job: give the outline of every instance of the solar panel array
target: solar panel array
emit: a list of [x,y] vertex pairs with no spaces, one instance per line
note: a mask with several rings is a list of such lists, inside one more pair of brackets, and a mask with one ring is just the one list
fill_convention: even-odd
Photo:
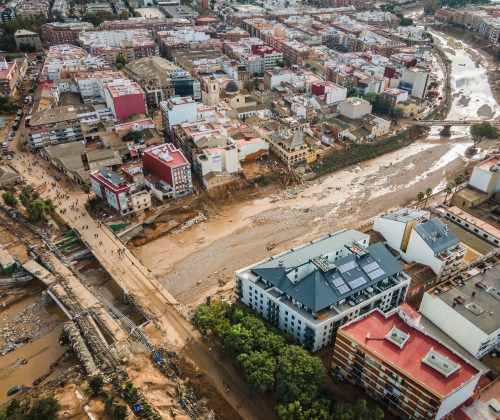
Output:
[[337,288],[337,289],[340,294],[344,294],[349,292],[350,290],[350,288],[345,284],[341,286]]
[[368,273],[380,267],[376,261],[370,263],[365,266],[362,267],[365,272]]
[[352,269],[357,267],[357,263],[354,259],[353,261],[348,262],[339,266],[338,265],[338,270],[342,273],[344,273]]
[[379,277],[384,275],[385,273],[383,269],[379,268],[369,273],[368,274],[368,275],[372,281],[373,280]]
[[359,277],[353,280],[354,281],[349,282],[349,286],[353,289],[357,288],[358,287],[362,286],[362,285],[367,283],[364,277]]
[[335,287],[339,287],[345,284],[344,280],[341,278],[336,278],[332,280],[332,282]]

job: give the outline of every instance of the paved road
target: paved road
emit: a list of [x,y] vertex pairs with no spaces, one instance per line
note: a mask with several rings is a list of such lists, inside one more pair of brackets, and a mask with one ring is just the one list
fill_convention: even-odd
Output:
[[[250,419],[263,418],[271,419],[277,417],[263,399],[251,395],[251,391],[238,372],[218,362],[217,358],[208,350],[199,333],[177,310],[177,302],[142,264],[134,254],[106,227],[95,221],[86,211],[84,205],[87,198],[84,192],[67,180],[57,181],[55,188],[51,185],[54,181],[52,171],[44,160],[22,150],[22,140],[25,130],[21,128],[10,145],[17,153],[11,163],[26,179],[28,183],[45,189],[41,196],[51,197],[58,206],[57,210],[70,227],[77,230],[96,258],[111,275],[124,291],[134,295],[141,304],[155,316],[157,325],[161,330],[160,338],[155,344],[162,345],[165,340],[180,349],[181,354],[192,361],[209,379],[218,390],[220,395],[244,418]],[[227,393],[222,382],[223,378],[232,385],[231,392]]]

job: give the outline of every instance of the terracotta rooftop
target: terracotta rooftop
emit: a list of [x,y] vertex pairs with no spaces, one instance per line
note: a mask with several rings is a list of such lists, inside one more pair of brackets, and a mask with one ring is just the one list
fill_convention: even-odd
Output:
[[[363,345],[382,358],[397,369],[442,397],[446,396],[476,376],[480,372],[464,359],[435,339],[419,330],[406,324],[396,313],[386,318],[381,312],[375,311],[369,316],[341,328],[341,331]],[[423,359],[428,359],[428,355],[436,352],[452,364],[460,364],[459,368],[448,376],[425,363]],[[401,348],[385,338],[394,326],[410,336]]]

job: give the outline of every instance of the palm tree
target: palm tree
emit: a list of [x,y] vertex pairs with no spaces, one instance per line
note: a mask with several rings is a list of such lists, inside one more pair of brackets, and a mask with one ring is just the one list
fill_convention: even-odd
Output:
[[417,202],[416,207],[417,209],[420,203],[424,198],[425,196],[424,192],[419,192],[417,195]]
[[457,191],[459,186],[463,183],[465,178],[464,177],[463,175],[457,175],[454,180],[455,188],[455,192]]
[[427,201],[430,196],[431,196],[433,191],[432,188],[427,188],[425,192],[425,197],[424,208],[426,207]]
[[444,191],[446,195],[445,194],[445,198],[444,203],[446,204],[447,199],[449,195],[453,192],[453,188],[452,190],[453,185],[450,183],[448,183],[445,188]]

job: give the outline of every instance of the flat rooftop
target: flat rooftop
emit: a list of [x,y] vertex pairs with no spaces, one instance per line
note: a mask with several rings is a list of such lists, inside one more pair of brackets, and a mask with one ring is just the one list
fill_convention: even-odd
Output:
[[428,293],[452,307],[456,298],[462,298],[466,301],[462,304],[458,302],[453,309],[488,335],[496,331],[500,328],[500,263],[497,263],[495,266],[466,280],[464,284],[444,289],[439,286],[430,290]]
[[420,221],[424,221],[429,219],[430,212],[411,208],[399,208],[395,210],[387,213],[380,217],[386,219],[400,222],[405,223],[415,220]]
[[481,229],[496,238],[500,240],[500,229],[499,229],[484,221],[466,212],[455,206],[446,209],[446,211],[453,215],[462,219],[480,229]]
[[[436,394],[445,397],[477,375],[479,371],[471,365],[463,358],[451,350],[439,341],[421,331],[406,324],[399,315],[394,314],[386,318],[381,312],[375,311],[371,315],[340,328],[340,330],[382,358],[414,380],[430,389]],[[395,326],[405,336],[405,342],[400,346],[385,338]]]

